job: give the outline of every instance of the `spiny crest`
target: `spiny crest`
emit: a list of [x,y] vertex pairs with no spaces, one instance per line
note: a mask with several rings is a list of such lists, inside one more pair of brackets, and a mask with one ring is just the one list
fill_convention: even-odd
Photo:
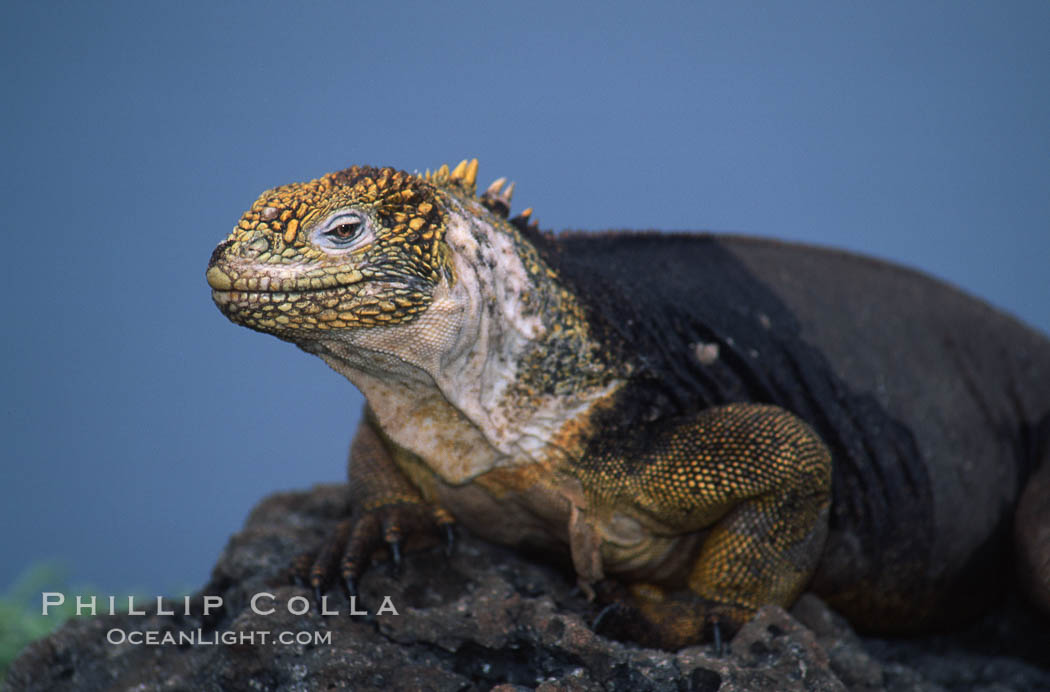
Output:
[[504,189],[503,187],[506,183],[506,178],[501,177],[494,181],[480,198],[481,203],[487,208],[505,218],[509,215],[511,200],[515,185],[513,182]]
[[[511,201],[515,186],[514,181],[507,185],[507,178],[499,177],[476,199],[486,208],[504,218],[520,230],[539,231],[538,222],[531,218],[532,208],[527,209],[517,216],[509,218]],[[478,159],[464,160],[451,170],[448,165],[443,165],[432,173],[428,168],[424,175],[424,179],[438,186],[455,189],[473,198],[477,191],[476,185],[478,168]]]
[[436,185],[448,188],[457,188],[462,192],[470,196],[475,195],[478,166],[478,161],[476,158],[469,161],[465,160],[461,161],[455,168],[450,170],[447,164],[442,165],[439,169],[432,173],[428,169],[424,176],[426,180]]
[[263,232],[271,235],[270,252],[275,256],[273,261],[291,260],[299,251],[313,259],[322,253],[311,247],[304,233],[307,228],[337,208],[351,203],[371,208],[394,233],[431,259],[445,223],[444,207],[435,195],[435,188],[469,196],[522,231],[539,231],[531,208],[510,219],[510,207],[515,185],[499,177],[477,197],[478,160],[462,161],[452,169],[445,165],[424,175],[414,175],[391,168],[356,166],[328,174],[312,181],[281,186],[262,194],[242,218],[231,240],[249,243],[256,241],[256,233]]

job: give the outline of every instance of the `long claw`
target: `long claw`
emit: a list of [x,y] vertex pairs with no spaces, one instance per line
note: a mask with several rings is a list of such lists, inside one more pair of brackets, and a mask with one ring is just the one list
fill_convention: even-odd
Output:
[[348,601],[352,598],[356,598],[358,594],[357,582],[354,576],[346,576],[341,583],[342,583],[343,591]]
[[295,558],[291,567],[291,578],[293,583],[297,586],[304,588],[308,586],[310,569],[314,561],[314,555],[311,553],[302,553]]
[[723,653],[723,640],[721,628],[719,621],[715,619],[712,624],[713,643],[714,649],[714,655],[717,657],[722,657]]
[[445,537],[445,547],[444,551],[446,557],[451,557],[454,551],[456,543],[456,537],[453,523],[448,523],[443,525]]
[[385,547],[389,556],[387,567],[391,576],[398,577],[404,564],[405,535],[440,525],[446,539],[446,553],[451,554],[454,538],[454,520],[448,512],[441,509],[406,503],[382,507],[362,513],[354,518],[341,521],[316,555],[304,554],[296,558],[290,579],[311,591],[318,612],[323,613],[328,590],[334,591],[336,583],[354,612],[360,613],[359,600],[359,581],[369,566],[376,551]]
[[613,602],[603,608],[595,618],[592,623],[591,626],[592,631],[597,632],[603,620],[612,612],[619,608],[619,603]]

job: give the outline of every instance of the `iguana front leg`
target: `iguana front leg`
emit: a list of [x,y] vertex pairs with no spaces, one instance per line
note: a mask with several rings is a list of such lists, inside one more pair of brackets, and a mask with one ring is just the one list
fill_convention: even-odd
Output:
[[[614,628],[643,643],[673,649],[702,640],[706,628],[716,624],[725,635],[733,632],[765,604],[788,605],[802,590],[815,569],[826,537],[831,485],[831,453],[807,424],[781,408],[755,404],[735,404],[703,411],[695,420],[669,426],[655,433],[643,458],[625,459],[608,456],[583,463],[583,486],[592,491],[590,514],[596,518],[609,512],[656,520],[671,535],[705,534],[682,585],[636,583],[631,586],[630,606],[642,617],[615,617],[623,626]],[[605,545],[602,558],[616,558],[618,547]]]
[[396,566],[400,564],[402,546],[405,538],[440,530],[451,547],[454,519],[446,510],[427,503],[395,464],[384,440],[378,432],[373,414],[367,408],[351,445],[348,470],[352,516],[337,525],[318,554],[299,559],[292,571],[297,581],[308,583],[319,601],[338,573],[347,596],[356,595],[358,581],[376,552],[385,546]]

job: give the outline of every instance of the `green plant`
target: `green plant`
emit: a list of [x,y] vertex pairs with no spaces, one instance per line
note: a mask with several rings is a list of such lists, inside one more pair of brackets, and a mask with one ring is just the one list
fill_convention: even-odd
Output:
[[0,596],[0,683],[5,679],[8,666],[28,644],[49,634],[75,613],[75,604],[67,602],[50,610],[46,617],[41,612],[40,594],[45,591],[70,592],[67,587],[68,577],[65,569],[56,563],[48,562],[31,566],[23,571],[6,593]]

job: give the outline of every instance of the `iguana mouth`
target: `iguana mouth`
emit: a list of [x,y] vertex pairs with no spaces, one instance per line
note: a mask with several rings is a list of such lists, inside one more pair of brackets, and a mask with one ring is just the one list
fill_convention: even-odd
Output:
[[321,273],[297,279],[285,276],[259,275],[255,273],[240,274],[227,266],[216,264],[207,269],[207,278],[214,303],[230,320],[248,327],[277,335],[304,335],[312,331],[393,324],[412,319],[430,303],[424,294],[407,282],[393,284],[379,276],[366,275],[355,269]]
[[240,290],[236,289],[226,290],[212,289],[213,300],[218,304],[268,302],[280,303],[285,302],[295,302],[301,300],[306,296],[318,296],[330,292],[335,298],[339,291],[339,287],[330,288],[299,290]]
[[355,270],[336,272],[320,272],[313,276],[303,276],[239,275],[233,271],[225,270],[218,265],[212,265],[207,271],[206,278],[214,294],[227,293],[263,294],[286,293],[304,293],[315,294],[343,289],[363,282],[365,278],[361,272]]

